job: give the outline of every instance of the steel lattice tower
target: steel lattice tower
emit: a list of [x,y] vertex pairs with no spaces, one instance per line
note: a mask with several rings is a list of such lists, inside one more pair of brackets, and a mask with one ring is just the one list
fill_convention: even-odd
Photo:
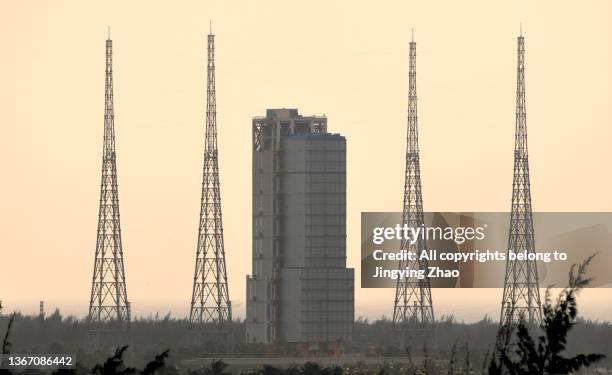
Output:
[[130,322],[130,307],[127,296],[122,247],[119,206],[115,144],[113,92],[112,41],[109,36],[106,43],[105,96],[104,129],[100,198],[96,248],[88,319],[92,323],[103,322],[107,323],[106,329],[128,330]]
[[[528,156],[525,96],[525,81],[524,38],[521,34],[518,38],[516,117],[514,163],[511,217],[508,246],[508,252],[535,252]],[[517,324],[521,316],[529,323],[540,323],[542,318],[537,267],[535,261],[523,260],[511,260],[507,259],[506,266],[504,288],[500,320],[502,326]]]
[[[416,87],[416,44],[413,39],[410,43],[409,76],[408,114],[406,161],[403,216],[403,224],[412,227],[419,227],[424,224],[420,171],[418,139],[417,100]],[[402,346],[406,345],[407,333],[420,331],[427,336],[433,331],[434,316],[429,277],[421,279],[414,278],[398,279],[396,290],[393,318],[394,329],[400,333]],[[426,249],[426,241],[420,238],[414,245],[407,240],[402,240],[401,248],[419,254]],[[407,268],[428,270],[428,262],[424,260],[417,260],[415,261],[400,261],[399,269]]]
[[216,112],[215,73],[214,54],[214,36],[211,31],[208,37],[207,88],[206,133],[205,137],[203,175],[200,218],[195,270],[190,313],[190,323],[195,324],[213,323],[214,329],[223,331],[232,320],[231,307],[228,290],[223,234],[218,158]]

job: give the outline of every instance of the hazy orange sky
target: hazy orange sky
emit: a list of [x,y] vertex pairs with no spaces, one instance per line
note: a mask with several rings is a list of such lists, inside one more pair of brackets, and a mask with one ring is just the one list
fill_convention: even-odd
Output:
[[[359,273],[360,211],[400,211],[402,199],[406,122],[408,51],[411,29],[415,29],[422,176],[426,211],[505,211],[510,207],[516,79],[516,39],[521,21],[526,39],[526,87],[533,204],[537,211],[612,211],[612,152],[609,147],[612,136],[612,3],[604,1],[481,1],[385,2],[313,1],[305,3],[280,1],[239,2],[3,1],[0,5],[0,104],[2,132],[0,138],[0,297],[8,310],[36,311],[40,299],[71,313],[85,314],[90,292],[98,207],[103,124],[104,46],[108,24],[114,41],[115,117],[121,214],[128,293],[136,316],[155,311],[185,316],[191,295],[200,199],[204,126],[206,37],[211,19],[216,37],[217,96],[222,197],[230,290],[236,316],[244,316],[245,275],[250,272],[251,240],[251,117],[264,114],[266,108],[297,107],[303,114],[327,114],[330,131],[345,134],[348,144],[348,263]],[[470,320],[489,312],[497,317],[501,294],[497,290],[432,291],[437,315],[452,314]],[[356,315],[378,316],[392,311],[393,291],[356,289]],[[584,314],[609,321],[612,290],[588,290],[583,296]]]

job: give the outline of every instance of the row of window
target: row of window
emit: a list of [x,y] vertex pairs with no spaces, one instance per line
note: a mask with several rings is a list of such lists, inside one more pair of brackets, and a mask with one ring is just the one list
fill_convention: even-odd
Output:
[[345,267],[346,263],[345,258],[327,258],[317,259],[307,258],[304,264],[308,267],[313,267],[328,268],[326,267],[334,268],[338,268]]
[[[352,288],[346,288],[345,284],[341,289],[338,285],[331,286],[331,285],[319,290],[307,290],[302,292],[302,299],[305,303],[312,302],[323,302],[332,300],[333,301],[353,301],[352,292]],[[326,310],[323,308],[315,308],[312,310]]]
[[346,219],[345,215],[341,214],[308,214],[305,219],[305,223],[307,226],[314,225],[319,225],[323,224],[330,225],[341,225],[345,223]]
[[[351,291],[353,287],[353,279],[321,279],[315,280],[305,279],[303,283],[303,289],[306,293],[310,290],[314,291],[327,290],[338,290]],[[316,293],[312,294],[305,294],[303,298],[312,299],[316,299]],[[348,295],[352,296],[352,294],[347,292],[347,296]]]
[[332,150],[324,150],[326,151],[307,152],[306,157],[306,163],[317,162],[339,163],[338,164],[345,162],[346,158],[346,155],[344,151]]
[[346,169],[346,165],[343,163],[337,163],[317,162],[310,162],[308,165],[308,172],[326,172],[345,173]]
[[338,183],[311,183],[306,186],[306,194],[313,193],[344,193],[346,189],[344,184]]
[[[311,322],[332,323],[336,322],[340,323],[350,321],[352,320],[354,315],[353,311],[335,312],[329,312],[325,313],[321,312],[316,312],[302,312],[300,321],[305,322]],[[318,329],[320,330],[324,327],[320,327]]]
[[343,236],[324,236],[320,237],[306,237],[306,247],[309,248],[332,247],[344,247],[347,239]]
[[340,257],[345,258],[345,247],[329,247],[306,247],[305,252],[306,257],[310,258],[325,257]]
[[338,173],[308,173],[304,176],[307,183],[333,183],[344,184],[346,181],[346,175]]

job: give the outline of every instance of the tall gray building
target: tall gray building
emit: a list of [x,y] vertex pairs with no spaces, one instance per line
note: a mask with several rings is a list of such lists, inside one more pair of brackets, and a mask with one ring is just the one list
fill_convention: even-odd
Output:
[[268,109],[265,117],[252,120],[253,142],[253,174],[252,178],[253,208],[252,275],[247,276],[246,342],[272,343],[277,342],[317,343],[351,339],[354,318],[354,270],[346,267],[346,139],[341,135],[327,133],[327,119],[323,117],[305,117],[298,115],[297,109]]

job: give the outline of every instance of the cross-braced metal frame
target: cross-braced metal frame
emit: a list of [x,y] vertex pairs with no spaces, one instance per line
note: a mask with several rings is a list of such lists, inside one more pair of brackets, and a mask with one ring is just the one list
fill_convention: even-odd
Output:
[[115,329],[122,331],[128,331],[130,322],[130,307],[127,296],[122,247],[117,176],[114,123],[113,86],[112,53],[112,41],[109,37],[106,41],[105,99],[103,149],[101,183],[101,190],[99,206],[99,216],[93,275],[88,319],[92,323],[105,323],[104,330]]
[[[424,224],[424,220],[421,188],[418,134],[416,79],[416,44],[413,40],[410,44],[408,111],[407,142],[404,197],[403,218],[403,224],[412,227],[419,227]],[[408,277],[397,281],[393,318],[394,329],[400,334],[400,344],[405,347],[409,334],[420,332],[420,336],[429,337],[433,330],[434,316],[429,277],[421,279]],[[427,260],[401,260],[399,264],[399,269],[410,268],[424,270],[427,274],[428,264]],[[401,243],[401,248],[419,254],[426,249],[426,242],[423,238],[418,240],[413,244],[404,239]]]
[[214,51],[214,36],[211,32],[208,36],[207,91],[206,127],[200,219],[193,288],[190,312],[190,324],[195,325],[201,325],[217,332],[226,332],[232,319],[231,304],[229,297],[224,245],[220,190],[217,138],[215,76]]
[[[525,49],[524,38],[521,34],[518,39],[516,114],[514,165],[511,215],[508,245],[508,252],[521,252],[534,253],[535,251],[530,184],[527,139],[525,99],[525,60],[524,55]],[[504,288],[500,320],[502,326],[515,325],[521,318],[530,323],[541,323],[542,317],[538,274],[535,260],[513,260],[507,259],[506,266]]]

